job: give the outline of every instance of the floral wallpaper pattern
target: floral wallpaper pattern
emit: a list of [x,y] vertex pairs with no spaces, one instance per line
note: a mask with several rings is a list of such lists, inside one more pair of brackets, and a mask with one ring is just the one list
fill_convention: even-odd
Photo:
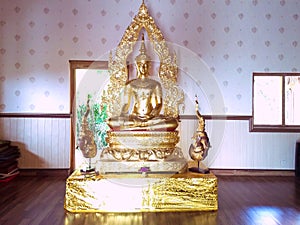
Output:
[[[141,1],[133,0],[51,0],[2,0],[0,6],[0,112],[30,112],[65,113],[69,112],[69,59],[92,60],[100,58],[116,47],[124,32],[139,8]],[[215,78],[224,99],[224,114],[239,115],[252,115],[252,72],[257,71],[299,71],[300,53],[300,0],[153,0],[146,0],[150,13],[165,36],[166,40],[189,49],[197,55],[204,61]],[[214,93],[206,93],[210,100],[214,102]],[[189,71],[188,65],[180,65],[184,70]]]

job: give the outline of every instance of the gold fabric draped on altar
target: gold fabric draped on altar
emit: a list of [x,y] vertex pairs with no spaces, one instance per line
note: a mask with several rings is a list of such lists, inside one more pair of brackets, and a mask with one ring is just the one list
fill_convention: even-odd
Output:
[[217,210],[218,206],[217,197],[217,178],[212,174],[197,174],[193,173],[177,174],[167,177],[161,174],[151,174],[143,178],[139,175],[135,174],[109,175],[98,175],[94,174],[89,176],[83,175],[77,171],[68,178],[67,183],[65,205],[65,209],[71,212],[150,212],[189,211],[208,211]]

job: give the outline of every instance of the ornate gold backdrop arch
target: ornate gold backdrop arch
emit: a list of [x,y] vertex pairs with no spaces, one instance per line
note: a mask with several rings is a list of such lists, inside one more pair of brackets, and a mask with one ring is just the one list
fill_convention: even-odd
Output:
[[158,56],[160,61],[159,72],[159,77],[165,91],[165,95],[163,99],[163,111],[165,116],[178,117],[179,113],[179,105],[183,104],[184,98],[183,91],[178,87],[177,82],[178,68],[176,60],[176,55],[171,56],[169,49],[162,33],[155,23],[153,19],[149,14],[148,9],[143,1],[140,7],[138,13],[127,28],[120,42],[117,47],[114,58],[110,52],[108,68],[109,66],[110,81],[107,88],[103,93],[102,98],[102,104],[107,105],[107,112],[109,117],[119,115],[121,110],[120,107],[120,94],[128,79],[127,59],[139,37],[141,30],[145,29],[147,33],[154,50]]

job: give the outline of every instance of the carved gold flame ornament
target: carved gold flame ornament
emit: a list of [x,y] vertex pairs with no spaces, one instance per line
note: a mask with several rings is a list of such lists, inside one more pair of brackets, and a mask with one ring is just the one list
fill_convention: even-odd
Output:
[[127,59],[128,55],[132,52],[135,44],[138,40],[141,30],[145,29],[152,44],[160,60],[159,75],[162,84],[166,92],[163,101],[163,107],[164,115],[174,117],[174,118],[178,117],[179,111],[179,105],[183,104],[184,94],[177,84],[177,79],[178,69],[176,59],[176,54],[172,57],[162,33],[156,25],[153,19],[149,14],[147,7],[143,2],[139,9],[140,10],[126,30],[120,42],[117,47],[114,57],[110,53],[109,63],[108,68],[109,66],[110,81],[107,90],[103,92],[102,103],[108,106],[107,112],[109,117],[120,115],[121,111],[120,104],[120,94],[125,85],[128,80]]
[[189,150],[189,154],[192,159],[198,162],[198,166],[197,168],[193,167],[189,170],[193,172],[204,173],[208,173],[209,169],[206,167],[200,166],[200,161],[203,161],[206,157],[207,156],[210,145],[209,139],[207,134],[205,130],[205,120],[203,116],[201,114],[199,110],[199,105],[198,100],[196,95],[195,104],[196,102],[195,107],[196,115],[198,119],[198,126],[197,130],[192,138],[193,142],[190,146]]
[[94,135],[93,131],[89,128],[88,119],[88,117],[90,113],[90,106],[89,101],[90,103],[90,99],[88,96],[87,105],[86,103],[87,108],[85,113],[82,119],[81,125],[81,129],[79,135],[78,143],[78,147],[81,151],[84,157],[89,159],[89,164],[87,168],[82,170],[82,172],[91,172],[95,170],[95,168],[92,168],[91,163],[91,158],[95,157],[97,153],[97,147],[94,139]]

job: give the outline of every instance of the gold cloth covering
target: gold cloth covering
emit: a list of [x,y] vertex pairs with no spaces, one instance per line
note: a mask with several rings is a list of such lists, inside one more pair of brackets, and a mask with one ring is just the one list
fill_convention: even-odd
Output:
[[207,225],[218,225],[218,211],[202,212],[194,211],[192,212],[180,212],[152,213],[141,213],[137,212],[125,213],[79,213],[65,212],[65,225],[82,224],[91,225],[89,224],[110,225],[139,225],[143,224],[152,225],[171,225],[175,224],[186,225],[200,225],[198,224]]
[[88,175],[82,175],[79,171],[75,171],[67,180],[66,184],[65,209],[71,212],[147,212],[190,211],[210,211],[218,209],[217,184],[217,177],[213,174],[200,174],[187,172],[183,174],[149,174],[145,177],[140,174],[118,174],[98,175],[94,174]]

